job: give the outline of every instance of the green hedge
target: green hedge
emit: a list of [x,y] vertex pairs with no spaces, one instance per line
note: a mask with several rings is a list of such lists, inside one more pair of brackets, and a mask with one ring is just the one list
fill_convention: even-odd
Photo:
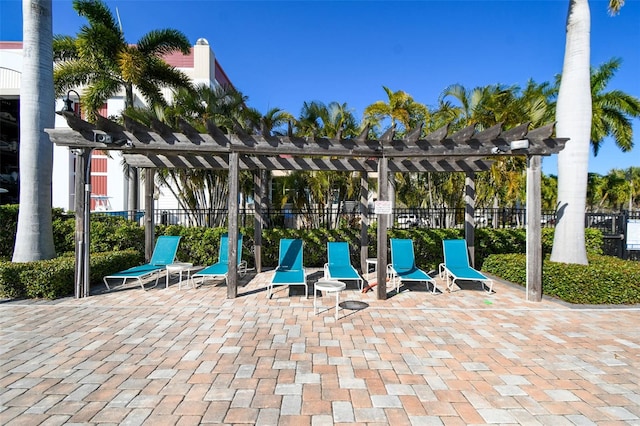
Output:
[[[588,256],[589,265],[564,264],[550,261],[547,255],[543,261],[542,282],[542,294],[559,298],[570,303],[579,304],[640,304],[640,263],[632,261],[626,261],[613,257],[594,254]],[[526,256],[522,254],[489,255],[483,265],[483,270],[511,282],[524,286],[526,285]]]
[[[137,224],[122,217],[103,215],[92,215],[90,227],[91,239],[90,249],[92,253],[131,249],[138,250],[144,252],[144,229]],[[52,209],[52,221],[54,245],[56,252],[59,256],[75,251],[75,215],[64,212],[61,208]],[[17,227],[18,211],[18,205],[0,205],[0,260],[8,260],[12,259]]]
[[[17,222],[18,208],[14,206],[0,206],[0,293],[1,297],[60,297],[73,291],[73,253],[75,246],[75,218],[59,209],[53,211],[54,244],[59,258],[47,261],[18,264],[8,263],[12,256]],[[104,215],[91,217],[91,283],[99,283],[104,276],[144,262],[144,228],[124,218]],[[278,260],[279,241],[283,238],[301,238],[304,242],[304,265],[310,267],[322,267],[327,258],[326,245],[327,241],[346,241],[350,243],[352,265],[359,266],[360,229],[356,226],[332,230],[322,229],[306,230],[284,229],[263,229],[262,258],[265,267],[275,267]],[[218,260],[220,237],[227,228],[200,228],[171,225],[167,226],[157,225],[156,235],[181,235],[182,240],[178,250],[178,260],[204,265],[212,264]],[[442,239],[465,238],[462,229],[425,229],[419,228],[410,230],[388,229],[388,238],[408,238],[413,239],[417,265],[424,269],[435,270],[443,258]],[[480,268],[487,257],[495,254],[524,253],[526,249],[526,231],[522,229],[498,229],[482,228],[475,231],[475,251],[476,267]],[[253,248],[253,228],[241,228],[244,238],[242,258],[248,262],[249,267],[254,267]],[[598,230],[585,229],[588,254],[601,254],[602,236]],[[542,231],[543,253],[550,253],[553,241],[553,229],[545,227]],[[376,227],[369,228],[368,257],[376,257]],[[114,252],[124,251],[123,260]],[[54,276],[47,284],[47,274]]]
[[[352,263],[357,267],[359,261],[360,228],[345,228],[336,230],[317,229],[313,230],[273,229],[263,230],[262,258],[264,266],[277,266],[279,239],[284,238],[301,238],[304,242],[304,262],[306,266],[317,267],[323,266],[327,259],[326,246],[327,241],[346,241],[350,243]],[[442,240],[464,238],[464,231],[460,229],[435,229],[420,228],[411,230],[388,229],[388,238],[408,238],[413,240],[417,265],[423,268],[436,269],[443,259]],[[485,258],[491,254],[526,253],[526,231],[522,229],[499,229],[483,228],[475,230],[475,253],[476,267],[481,268]],[[602,233],[595,229],[585,229],[585,236],[588,254],[602,254]],[[543,228],[542,233],[543,253],[550,253],[553,243],[553,228]],[[244,258],[251,263],[253,259],[246,256],[253,244],[253,229],[247,227],[241,231],[245,234]],[[368,257],[376,257],[376,230],[373,226],[369,231]]]
[[[75,258],[68,255],[49,260],[21,263],[15,263],[0,261],[0,297],[7,298],[39,298],[54,299],[74,294],[74,280]],[[92,284],[102,282],[102,277],[116,271],[140,264],[144,260],[139,251],[125,250],[114,252],[92,254],[90,261],[90,280]]]

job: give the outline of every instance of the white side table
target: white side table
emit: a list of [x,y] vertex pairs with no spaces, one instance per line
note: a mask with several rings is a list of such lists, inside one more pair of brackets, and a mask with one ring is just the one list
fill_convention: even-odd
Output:
[[377,271],[377,258],[368,258],[366,259],[367,271],[367,276],[369,280],[370,274],[370,270],[369,272],[370,266],[373,266],[373,273],[375,274]]
[[193,263],[181,262],[178,262],[166,265],[166,284],[165,288],[168,288],[171,273],[172,274],[179,274],[179,289],[181,289],[182,278],[183,272],[186,272],[187,283],[189,281],[190,277],[191,268],[193,267]]
[[339,296],[340,292],[346,288],[346,284],[340,281],[322,279],[315,282],[314,297],[314,314],[317,314],[317,291],[323,291],[327,293],[335,293],[336,297],[336,306],[335,317],[337,322],[338,318]]

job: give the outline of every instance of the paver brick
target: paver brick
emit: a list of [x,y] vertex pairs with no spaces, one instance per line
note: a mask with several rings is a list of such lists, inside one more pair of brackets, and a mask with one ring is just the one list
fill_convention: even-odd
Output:
[[194,289],[162,288],[101,293],[85,299],[62,299],[54,302],[16,301],[0,304],[0,367],[0,422],[4,424],[205,424],[214,423],[257,424],[388,424],[453,425],[494,423],[547,424],[633,424],[640,421],[640,361],[636,355],[640,344],[637,329],[639,307],[599,309],[569,306],[546,299],[538,304],[524,303],[524,289],[497,281],[492,296],[468,288],[434,296],[416,286],[403,286],[401,293],[383,301],[376,300],[374,291],[364,294],[349,286],[344,297],[367,302],[369,306],[335,321],[332,315],[313,315],[311,302],[285,288],[266,300],[264,290],[270,271],[244,280],[242,296],[227,300],[225,286],[207,285]]

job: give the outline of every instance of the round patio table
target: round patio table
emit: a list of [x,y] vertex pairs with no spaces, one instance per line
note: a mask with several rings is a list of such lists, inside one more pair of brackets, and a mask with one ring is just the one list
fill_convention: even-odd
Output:
[[186,272],[187,282],[189,282],[191,269],[194,265],[192,263],[182,262],[177,262],[170,264],[166,265],[166,283],[165,288],[168,288],[169,284],[170,276],[172,274],[179,274],[179,290],[181,289],[183,272]]
[[321,279],[315,283],[314,298],[314,314],[317,314],[317,291],[323,291],[328,294],[329,293],[335,293],[336,297],[336,307],[335,316],[336,322],[338,319],[339,295],[341,291],[346,288],[346,284],[340,281],[332,280]]

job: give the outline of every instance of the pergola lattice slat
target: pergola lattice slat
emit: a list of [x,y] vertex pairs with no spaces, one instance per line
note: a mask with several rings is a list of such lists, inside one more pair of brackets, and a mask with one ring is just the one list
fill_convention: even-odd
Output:
[[[358,160],[354,159],[338,159],[293,157],[285,158],[277,156],[255,156],[241,155],[239,164],[240,170],[295,170],[316,171],[377,172],[377,159]],[[228,155],[208,156],[202,155],[124,154],[125,161],[129,166],[144,168],[193,169],[229,170]],[[482,159],[463,159],[435,158],[417,160],[397,158],[389,161],[389,170],[393,172],[455,172],[484,171],[489,170],[493,161]]]

